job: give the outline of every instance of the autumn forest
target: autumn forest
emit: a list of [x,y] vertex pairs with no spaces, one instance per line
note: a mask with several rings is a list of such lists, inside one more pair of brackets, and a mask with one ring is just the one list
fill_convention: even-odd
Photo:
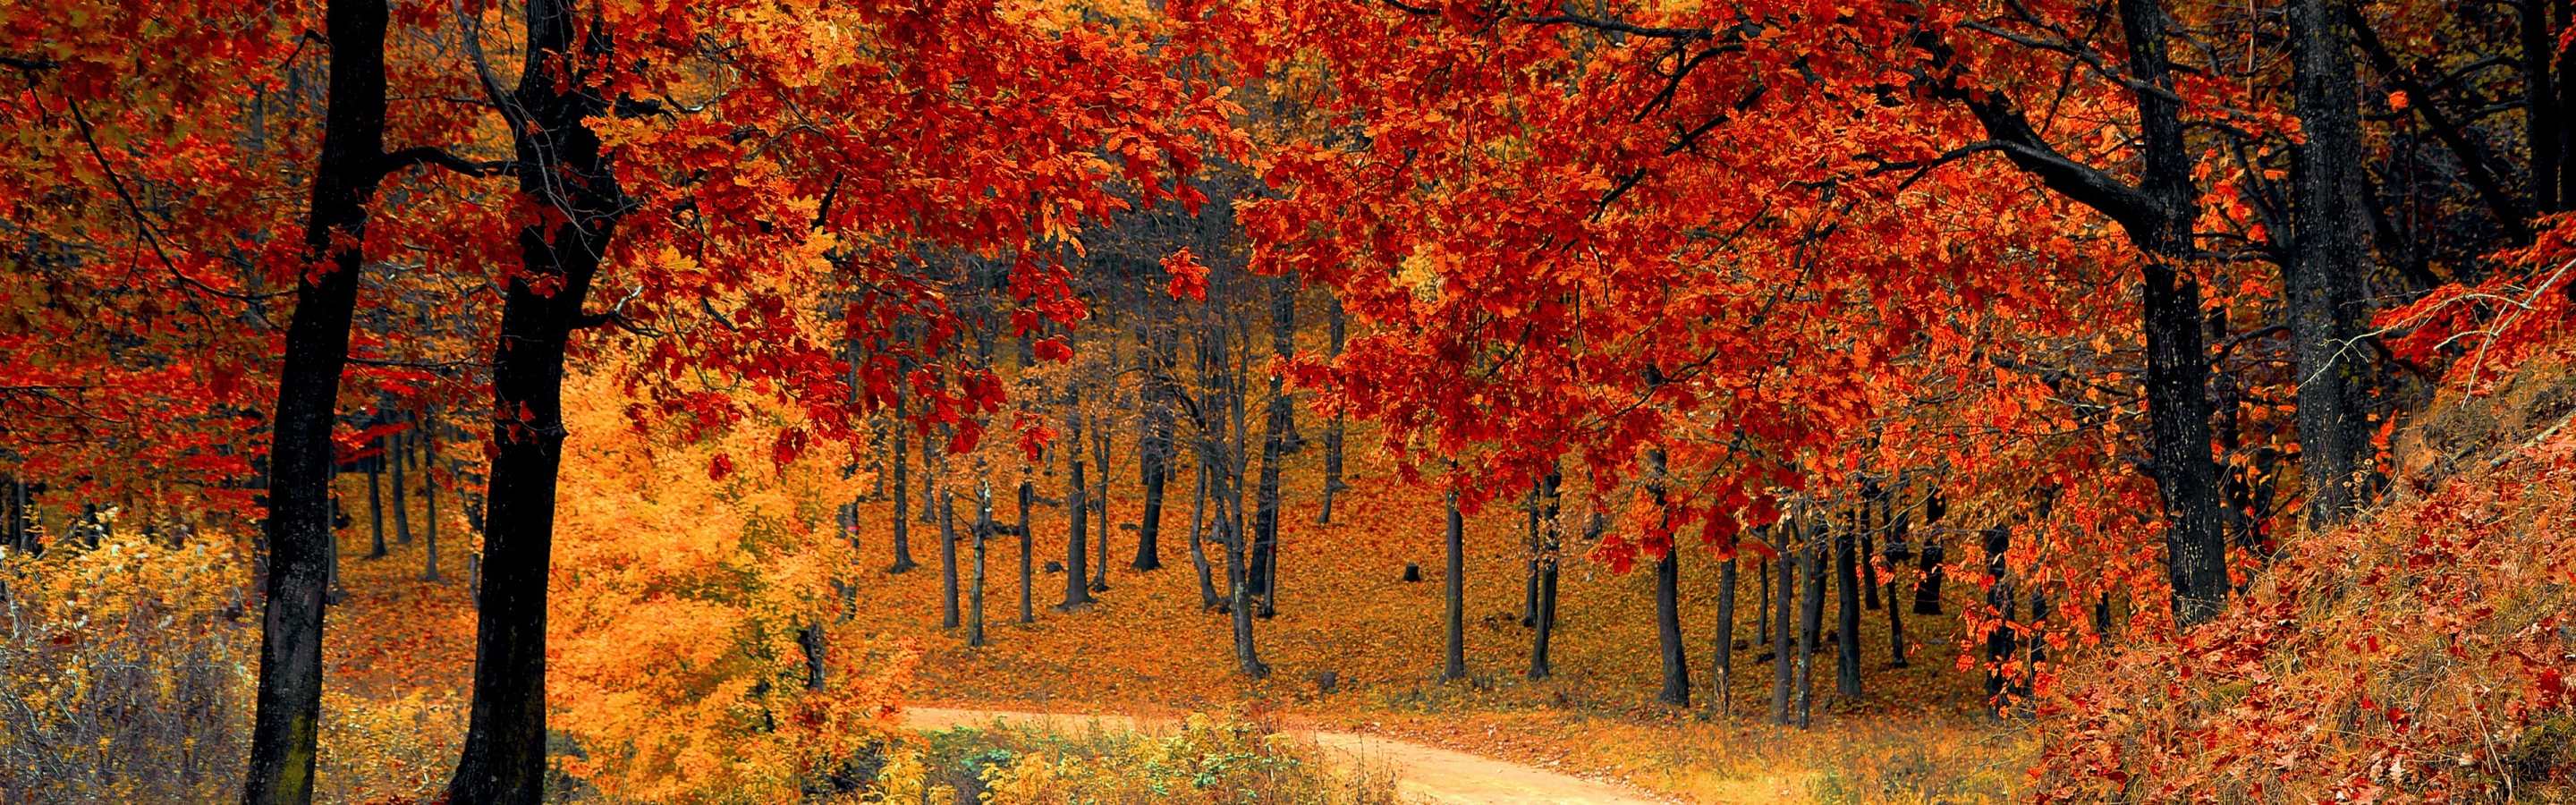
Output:
[[2576,803],[2576,54],[2576,0],[261,0],[0,0],[0,804],[1074,803]]

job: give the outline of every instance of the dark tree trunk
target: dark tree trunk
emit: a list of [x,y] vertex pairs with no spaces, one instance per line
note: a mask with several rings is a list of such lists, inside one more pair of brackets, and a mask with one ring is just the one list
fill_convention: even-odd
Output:
[[[960,601],[961,592],[957,558],[957,537],[953,507],[953,497],[944,479],[938,487],[938,523],[940,532],[942,572],[942,628],[955,629],[961,625]],[[940,463],[944,471],[946,461],[944,455]]]
[[387,556],[388,552],[384,526],[384,509],[380,485],[383,456],[367,459],[366,472],[368,483],[368,501],[370,517],[371,548],[367,558],[372,559]]
[[[2294,246],[2285,279],[2297,367],[2297,422],[2302,454],[2302,474],[2309,489],[2307,519],[2311,531],[2322,531],[2344,521],[2359,500],[2354,478],[2368,448],[2368,423],[2364,412],[2369,352],[2359,345],[2368,315],[2367,284],[2374,262],[2366,203],[2355,69],[2350,56],[2353,36],[2337,1],[2293,0],[2289,8],[2297,108],[2305,141],[2294,147]],[[2554,193],[2559,123],[2549,82],[2553,58],[2544,56],[2533,63],[2532,136],[2548,138],[2546,145],[2534,139],[2534,191],[2547,208]],[[2525,15],[2540,17],[2551,0],[2528,0]]]
[[[1254,591],[1260,598],[1259,616],[1269,617],[1275,614],[1279,529],[1281,510],[1280,484],[1285,457],[1295,425],[1290,396],[1284,384],[1284,375],[1275,374],[1271,377],[1257,490],[1252,566]],[[1271,331],[1275,357],[1284,362],[1293,355],[1294,293],[1284,280],[1273,283]]]
[[1080,411],[1078,391],[1068,395],[1068,411],[1066,419],[1070,487],[1066,507],[1068,522],[1065,578],[1066,584],[1065,597],[1057,607],[1061,611],[1071,611],[1094,603],[1087,586],[1088,493],[1083,444],[1084,419]]
[[909,540],[910,490],[907,484],[910,438],[904,431],[910,425],[907,396],[899,390],[895,397],[895,429],[891,439],[894,455],[891,468],[894,504],[890,519],[893,531],[893,561],[887,572],[894,574],[902,574],[917,568],[918,564],[911,555]]
[[284,339],[270,455],[264,611],[254,720],[243,792],[245,805],[303,805],[312,801],[323,672],[321,651],[330,568],[336,546],[331,489],[334,459],[330,440],[364,255],[355,247],[335,248],[335,238],[362,243],[370,200],[384,175],[383,128],[387,100],[383,50],[390,12],[384,0],[329,0],[324,13],[329,52],[327,108],[305,231],[305,260],[329,264],[326,271],[298,271],[294,311]]
[[[1772,624],[1771,609],[1772,605],[1771,562],[1769,558],[1756,556],[1757,580],[1757,636],[1754,642],[1757,648],[1767,651],[1771,642]],[[1766,545],[1771,542],[1766,528],[1759,532]]]
[[[1174,423],[1168,391],[1157,384],[1148,384],[1140,394],[1142,431],[1138,452],[1143,493],[1136,554],[1131,566],[1141,572],[1161,569],[1159,542],[1168,482],[1174,457]],[[1176,339],[1170,327],[1155,327],[1139,333],[1138,360],[1149,363],[1147,377],[1169,376],[1171,369],[1171,345]]]
[[[392,495],[392,509],[396,544],[408,544],[412,541],[409,516],[408,474],[405,467],[410,455],[409,445],[411,440],[406,433],[397,433],[390,439],[394,449],[391,471]],[[381,550],[375,555],[382,555]]]
[[1822,517],[1820,513],[1807,533],[1807,548],[1801,561],[1805,586],[1801,600],[1797,655],[1795,725],[1803,729],[1810,727],[1813,705],[1814,654],[1819,644],[1826,589],[1827,542],[1824,538]]
[[1445,645],[1443,681],[1462,680],[1467,674],[1464,640],[1463,539],[1463,519],[1454,477],[1452,487],[1445,494],[1445,525],[1444,542],[1446,562],[1444,584],[1445,610],[1444,631]]
[[2189,627],[2220,613],[2228,590],[2218,471],[2210,452],[2207,356],[2203,342],[2199,283],[2185,269],[2197,252],[2192,226],[2198,217],[2193,146],[2187,141],[2169,55],[2170,19],[2159,0],[2119,0],[2117,5],[2127,47],[2127,76],[2140,121],[2139,185],[2131,187],[2115,177],[2058,154],[2018,108],[2000,94],[1961,94],[1990,139],[2017,146],[2005,153],[2019,167],[2058,192],[2116,219],[2144,254],[2142,320],[2147,350],[2145,379],[2153,473],[2166,507],[2169,572],[2178,622]]
[[2011,679],[2009,661],[2015,656],[2016,642],[2017,598],[2005,553],[2009,549],[2010,531],[1999,528],[1985,531],[1983,537],[1989,575],[1994,581],[1988,592],[1988,603],[1996,609],[2001,620],[1986,634],[1988,671],[1986,679],[1986,689],[1991,707],[1999,714],[2012,706],[2007,694],[2017,692]]
[[[1330,525],[1334,501],[1338,493],[1348,488],[1344,481],[1344,445],[1346,425],[1344,416],[1335,415],[1324,433],[1324,479],[1317,520],[1318,525]],[[1331,297],[1328,310],[1329,358],[1338,359],[1344,351],[1346,332],[1346,320],[1338,290]]]
[[1794,684],[1792,608],[1795,604],[1798,558],[1803,552],[1803,545],[1797,538],[1801,526],[1795,519],[1782,522],[1778,527],[1783,538],[1778,545],[1778,587],[1775,599],[1771,645],[1774,676],[1770,713],[1773,724],[1788,725],[1793,724],[1792,695]]
[[827,653],[825,626],[818,622],[802,626],[798,632],[798,642],[805,659],[807,677],[805,686],[807,690],[820,690],[825,686],[827,669]]
[[1209,478],[1206,465],[1203,459],[1194,473],[1196,493],[1193,506],[1190,551],[1201,594],[1203,610],[1214,611],[1225,605],[1213,582],[1213,571],[1205,549],[1207,539],[1205,514],[1209,496]]
[[1111,465],[1113,440],[1107,428],[1094,427],[1092,447],[1095,465],[1100,468],[1103,482],[1089,498],[1094,508],[1093,518],[1099,527],[1096,535],[1097,550],[1090,590],[1095,593],[1109,591],[1108,578],[1111,547],[1111,535],[1115,529],[1109,512],[1110,485],[1108,481],[1108,469]]
[[1902,618],[1903,607],[1898,604],[1904,600],[1902,584],[1902,568],[1896,563],[1913,557],[1908,515],[1894,511],[1896,496],[1891,494],[1884,499],[1891,512],[1885,521],[1888,532],[1886,557],[1888,561],[1888,573],[1886,583],[1887,608],[1890,632],[1891,668],[1908,668],[1907,645]]
[[1020,605],[1019,618],[1020,623],[1034,623],[1033,584],[1034,580],[1033,539],[1030,526],[1030,511],[1034,495],[1034,484],[1024,476],[1017,489],[1018,522],[1016,528],[1019,544]]
[[426,515],[424,534],[425,560],[423,582],[442,583],[438,565],[438,540],[440,525],[438,510],[439,495],[438,488],[439,466],[437,447],[437,433],[440,419],[433,408],[424,418],[425,431],[422,439],[424,500]]
[[1863,695],[1860,671],[1859,629],[1861,622],[1861,580],[1858,574],[1857,533],[1848,527],[1837,529],[1834,539],[1836,583],[1838,596],[1836,636],[1836,685],[1838,694],[1847,698],[1857,698]]
[[[933,469],[932,458],[938,446],[933,443],[933,431],[923,430],[920,434],[921,453],[924,470],[921,482],[921,502],[916,521],[921,524],[936,524],[939,516],[934,506],[937,495],[934,489],[937,482],[935,476],[937,471]],[[903,512],[898,511],[897,516],[902,516]]]
[[1738,585],[1738,559],[1736,547],[1729,545],[1720,566],[1717,618],[1714,645],[1712,689],[1709,706],[1721,718],[1731,718],[1731,697],[1733,661],[1733,636],[1735,632]]
[[[1679,540],[1668,539],[1663,555],[1657,560],[1654,595],[1663,681],[1657,699],[1664,704],[1685,707],[1689,705],[1690,685],[1679,617]],[[1671,516],[1662,484],[1666,469],[1666,455],[1660,447],[1648,452],[1650,490],[1660,518],[1659,528],[1670,534]]]
[[976,518],[970,531],[971,547],[971,572],[967,587],[967,603],[966,642],[969,647],[980,647],[986,644],[984,609],[984,596],[986,575],[988,542],[993,530],[991,494],[988,481],[978,477],[976,495]]
[[[495,418],[492,472],[486,518],[476,672],[468,730],[450,791],[452,805],[534,805],[542,799],[546,756],[546,598],[557,480],[565,438],[561,396],[566,348],[625,202],[598,136],[584,122],[608,107],[577,75],[567,77],[548,60],[529,60],[511,100],[526,126],[516,139],[514,159],[522,168],[519,191],[531,202],[565,211],[572,217],[558,224],[532,224],[517,233],[523,269],[508,282],[492,367]],[[527,50],[611,58],[609,43],[597,25],[583,25],[575,6],[562,0],[532,0],[524,8]]]
[[1555,618],[1558,566],[1557,553],[1560,542],[1560,496],[1561,474],[1552,472],[1541,480],[1539,503],[1545,507],[1543,544],[1537,554],[1539,588],[1535,608],[1532,649],[1527,677],[1531,679],[1547,678],[1552,672],[1549,653]]
[[1528,552],[1526,563],[1524,604],[1520,622],[1523,627],[1533,627],[1536,623],[1540,582],[1539,578],[1541,549],[1539,530],[1539,488],[1535,482],[1526,499],[1527,519],[1525,529],[1525,546]]
[[[2539,211],[2546,213],[2561,210],[2559,192],[2563,155],[2556,92],[2554,88],[2556,40],[2550,18],[2550,8],[2556,0],[2520,0],[2518,27],[2525,98],[2525,141],[2530,153],[2530,177],[2525,191]],[[2292,6],[2294,58],[2309,59],[2316,56],[2305,49],[2308,36],[2319,36],[2314,45],[2329,44],[2332,40],[2301,26],[2300,12],[2312,5],[2322,12],[2324,4],[2301,1]],[[2307,100],[2306,74],[2299,78],[2301,101]],[[2303,131],[2307,122],[2303,113]]]

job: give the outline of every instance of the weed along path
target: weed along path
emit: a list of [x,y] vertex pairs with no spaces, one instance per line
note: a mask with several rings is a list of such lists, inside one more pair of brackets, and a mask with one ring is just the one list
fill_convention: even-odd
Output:
[[[1440,805],[1655,805],[1663,801],[1624,788],[1526,766],[1380,736],[1339,732],[1294,730],[1294,734],[1308,738],[1346,764],[1365,763],[1394,772],[1400,793],[1413,800]],[[911,728],[932,730],[991,724],[996,720],[1059,730],[1078,730],[1094,724],[1105,729],[1133,729],[1170,722],[1166,720],[1144,720],[1122,715],[1083,715],[939,708],[906,708],[901,719]]]

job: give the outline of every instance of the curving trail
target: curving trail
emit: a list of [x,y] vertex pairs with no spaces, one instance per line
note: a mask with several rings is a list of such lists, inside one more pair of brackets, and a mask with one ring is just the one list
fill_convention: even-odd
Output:
[[[1346,763],[1367,762],[1392,770],[1398,778],[1398,792],[1413,800],[1441,805],[1654,805],[1662,801],[1632,790],[1526,766],[1380,736],[1339,732],[1296,730]],[[940,708],[907,708],[900,714],[905,724],[916,729],[939,729],[987,724],[997,721],[1038,724],[1061,730],[1094,725],[1114,729],[1134,729],[1147,724],[1162,724],[1169,720],[1144,721],[1125,715],[1077,715]]]

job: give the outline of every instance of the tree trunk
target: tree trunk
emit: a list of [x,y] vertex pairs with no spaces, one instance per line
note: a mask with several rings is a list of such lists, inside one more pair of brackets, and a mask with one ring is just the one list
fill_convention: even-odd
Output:
[[433,408],[424,416],[423,451],[423,487],[426,518],[424,533],[425,564],[422,581],[434,583],[442,583],[438,567],[438,537],[440,526],[438,511],[438,474],[437,431],[439,419]]
[[[1282,504],[1280,490],[1283,463],[1295,425],[1290,397],[1282,374],[1271,375],[1261,462],[1258,479],[1252,560],[1254,590],[1260,598],[1259,616],[1269,617],[1275,614],[1279,529]],[[1284,362],[1293,355],[1294,293],[1283,279],[1273,283],[1271,329],[1275,357]]]
[[[938,448],[933,442],[933,431],[925,429],[919,433],[924,471],[921,481],[921,505],[915,521],[922,524],[936,524],[940,515],[933,509],[937,494],[934,489],[937,484],[936,473],[932,464],[934,453]],[[938,505],[944,508],[946,501],[937,501]],[[904,513],[898,509],[896,516],[901,517]],[[940,466],[944,466],[944,457]]]
[[1020,601],[1019,622],[1024,623],[1034,623],[1033,587],[1034,575],[1033,553],[1034,547],[1030,524],[1030,511],[1034,494],[1034,484],[1024,475],[1017,489],[1018,521],[1016,529],[1019,540],[1020,576]]
[[367,460],[366,474],[368,481],[368,499],[370,514],[371,549],[366,558],[372,559],[387,556],[388,552],[384,526],[384,508],[380,486],[382,455]]
[[[2307,528],[2320,532],[2343,522],[2360,500],[2354,476],[2363,469],[2370,430],[2364,411],[2369,353],[2359,345],[2368,315],[2367,286],[2374,260],[2366,202],[2355,70],[2350,53],[2353,37],[2337,4],[2326,0],[2293,0],[2289,8],[2297,108],[2305,141],[2293,147],[2294,242],[2285,280],[2297,368],[2297,422],[2302,454],[2302,474],[2308,489]],[[2559,122],[2549,82],[2553,58],[2545,54],[2533,62],[2530,114],[2534,147],[2534,192],[2547,208],[2554,192]],[[2525,15],[2543,19],[2550,0],[2527,0]],[[2555,52],[2554,36],[2543,54]]]
[[[2526,191],[2536,209],[2545,213],[2561,210],[2560,186],[2564,145],[2560,139],[2560,120],[2554,83],[2554,67],[2557,38],[2550,22],[2550,8],[2556,0],[2520,0],[2518,26],[2526,110],[2524,140],[2530,151],[2530,176]],[[2302,11],[2325,11],[2324,4],[2303,0],[2292,4],[2294,57],[2304,62],[2323,55],[2306,50],[2311,44],[2322,46],[2334,42],[2320,30],[2311,30],[2300,17]],[[2302,108],[2308,96],[2308,76],[2302,73],[2297,80]],[[2307,122],[2303,113],[2303,132]]]
[[1533,638],[1528,679],[1547,678],[1552,672],[1549,655],[1555,617],[1558,568],[1557,552],[1561,541],[1559,528],[1561,475],[1553,471],[1541,480],[1539,504],[1545,507],[1543,544],[1537,554],[1539,586],[1533,621]]
[[1056,607],[1061,611],[1071,611],[1094,603],[1087,586],[1088,492],[1083,446],[1083,421],[1077,391],[1068,395],[1068,411],[1066,417],[1069,451],[1067,458],[1070,472],[1067,504],[1068,532],[1065,572],[1066,589],[1064,600]]
[[1107,428],[1094,427],[1092,445],[1095,465],[1100,468],[1103,480],[1090,500],[1094,508],[1094,519],[1098,525],[1096,561],[1093,568],[1094,576],[1090,583],[1090,590],[1095,593],[1107,592],[1110,588],[1107,582],[1109,572],[1111,535],[1115,529],[1109,510],[1110,486],[1108,479],[1112,455],[1112,438]]
[[1194,473],[1196,492],[1193,507],[1191,537],[1191,555],[1201,594],[1203,610],[1214,611],[1225,605],[1212,581],[1213,570],[1205,549],[1206,535],[1206,506],[1209,496],[1209,480],[1206,463],[1202,460]]
[[[1136,552],[1130,567],[1141,572],[1160,569],[1159,543],[1166,491],[1174,457],[1174,423],[1168,394],[1152,383],[1140,392],[1142,430],[1138,452],[1143,495]],[[1139,333],[1138,360],[1151,363],[1147,376],[1167,376],[1170,371],[1169,343],[1175,339],[1170,328],[1158,326]]]
[[[1891,667],[1908,668],[1907,646],[1901,614],[1904,607],[1897,604],[1904,599],[1901,584],[1902,569],[1895,563],[1912,556],[1907,515],[1892,512],[1886,521],[1889,530],[1887,558],[1889,571],[1886,582],[1887,609],[1890,629]],[[1893,509],[1895,497],[1892,493],[1887,499],[1888,505]]]
[[[961,625],[960,604],[960,582],[957,558],[957,538],[952,496],[943,478],[938,487],[938,522],[941,540],[942,582],[942,626],[946,629],[955,629]],[[944,471],[946,460],[944,455],[939,463]]]
[[1668,536],[1663,554],[1657,561],[1654,596],[1663,681],[1657,699],[1664,704],[1685,708],[1689,704],[1690,686],[1679,616],[1678,588],[1679,582],[1678,556],[1680,551],[1678,539],[1669,539],[1671,513],[1667,504],[1663,485],[1666,471],[1666,454],[1660,447],[1648,450],[1650,492],[1658,511],[1660,527]]
[[1860,672],[1859,629],[1861,621],[1861,581],[1857,569],[1857,532],[1847,520],[1842,528],[1838,528],[1834,537],[1836,584],[1838,593],[1836,646],[1837,658],[1836,681],[1838,695],[1848,698],[1858,698],[1863,694]]
[[[1316,524],[1330,525],[1334,501],[1338,493],[1348,488],[1344,481],[1344,444],[1346,427],[1345,418],[1338,414],[1333,417],[1324,434],[1324,479]],[[1343,354],[1346,337],[1346,318],[1339,294],[1337,290],[1330,298],[1328,313],[1329,358],[1337,360]]]
[[298,270],[295,306],[283,343],[269,463],[266,584],[255,710],[242,798],[246,805],[303,804],[311,802],[316,773],[327,577],[335,546],[331,487],[334,458],[330,441],[364,256],[355,246],[335,247],[335,238],[362,244],[370,199],[381,182],[386,88],[383,53],[390,12],[384,0],[328,0],[325,10],[328,82],[322,143],[315,167],[305,235],[305,260],[330,263],[326,271]]
[[[567,212],[564,222],[532,224],[517,233],[523,269],[508,281],[492,368],[496,422],[485,538],[474,694],[464,746],[451,783],[451,805],[535,805],[543,796],[546,746],[546,601],[557,478],[565,438],[561,401],[566,347],[626,201],[598,137],[585,122],[608,107],[578,75],[565,77],[552,60],[528,60],[512,100],[527,128],[515,137],[515,162],[530,167],[520,171],[520,191],[529,201]],[[528,52],[580,53],[595,59],[613,58],[604,31],[579,19],[576,7],[563,0],[530,0],[524,8]]]
[[2010,531],[2001,528],[1984,531],[1984,548],[1987,558],[1989,576],[1994,581],[1988,592],[1988,603],[1996,609],[2001,620],[1986,634],[1988,671],[1986,679],[1986,688],[1991,708],[2000,715],[2012,705],[2007,695],[2016,691],[2009,677],[2009,661],[2015,656],[2016,638],[2014,622],[2017,618],[2017,598],[2005,554],[2009,547]]
[[[891,469],[894,504],[890,519],[892,527],[893,561],[887,571],[891,574],[902,574],[917,568],[918,564],[911,555],[909,540],[910,490],[907,484],[910,438],[905,432],[910,424],[906,394],[898,388],[895,398],[895,429],[891,439],[894,453]],[[923,458],[929,458],[926,450]]]
[[1733,637],[1735,630],[1738,587],[1738,558],[1735,546],[1730,545],[1720,565],[1718,602],[1710,708],[1721,718],[1731,717],[1731,697],[1733,654]]
[[1541,548],[1539,529],[1539,488],[1535,481],[1526,499],[1525,545],[1527,550],[1525,574],[1524,604],[1520,622],[1523,627],[1535,627],[1538,612],[1539,580]]
[[[1453,476],[1452,487],[1445,494],[1445,534],[1444,543],[1446,556],[1444,592],[1446,606],[1444,626],[1445,647],[1443,681],[1462,680],[1467,674],[1464,640],[1464,593],[1463,518]],[[1451,470],[1454,475],[1456,468],[1453,461]]]
[[408,474],[404,465],[408,464],[410,439],[406,434],[399,432],[391,437],[391,443],[394,449],[391,473],[392,493],[392,510],[395,527],[395,544],[408,544],[412,541],[409,516]]
[[1823,531],[1823,518],[1819,513],[1807,533],[1807,548],[1801,561],[1805,587],[1802,596],[1796,660],[1795,725],[1803,729],[1810,727],[1813,705],[1814,654],[1819,643],[1826,588],[1825,570],[1827,546]]
[[976,492],[976,519],[970,532],[971,546],[971,574],[967,589],[967,605],[966,642],[969,647],[980,647],[986,644],[984,609],[984,595],[986,575],[988,541],[993,529],[991,493],[987,482],[979,477]]
[[1792,647],[1793,633],[1791,609],[1795,601],[1797,557],[1803,552],[1803,546],[1796,538],[1801,527],[1795,520],[1779,524],[1782,539],[1778,546],[1778,593],[1775,599],[1771,647],[1773,655],[1774,676],[1770,715],[1773,724],[1792,725],[1793,656]]

